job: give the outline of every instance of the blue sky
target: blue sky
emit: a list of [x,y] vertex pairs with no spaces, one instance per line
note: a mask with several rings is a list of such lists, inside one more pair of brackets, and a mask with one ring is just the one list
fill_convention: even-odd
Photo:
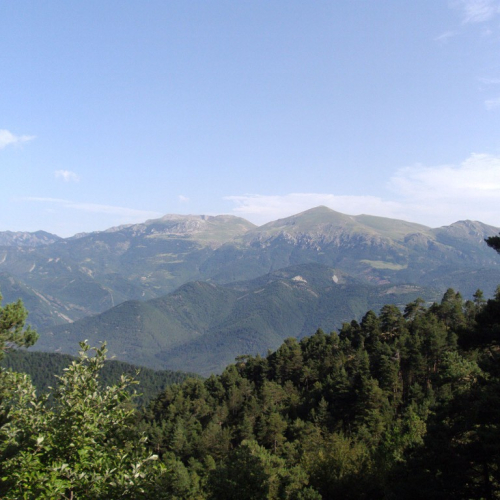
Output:
[[468,218],[500,226],[500,0],[392,0],[280,1],[276,0],[186,1],[163,0],[49,1],[6,0],[0,3],[0,198],[0,230],[44,230],[65,236],[158,217],[166,213],[239,215],[259,224],[290,215],[321,204],[352,215],[363,213],[406,219],[435,227]]

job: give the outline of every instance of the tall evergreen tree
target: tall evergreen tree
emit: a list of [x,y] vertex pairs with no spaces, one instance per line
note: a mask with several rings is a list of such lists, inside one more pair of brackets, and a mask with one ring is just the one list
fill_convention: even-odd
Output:
[[486,239],[485,240],[488,245],[499,253],[500,253],[500,235],[496,236],[492,236]]
[[38,338],[37,333],[28,326],[25,325],[28,313],[20,300],[15,303],[8,304],[3,307],[1,306],[2,298],[0,293],[0,360],[4,357],[5,351],[14,346],[21,347],[28,347],[34,344]]

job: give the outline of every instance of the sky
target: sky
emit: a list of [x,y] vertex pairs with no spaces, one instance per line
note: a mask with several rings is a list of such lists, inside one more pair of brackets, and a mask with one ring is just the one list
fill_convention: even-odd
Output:
[[210,0],[49,0],[0,0],[0,231],[47,231],[64,237],[173,214],[232,214],[260,224],[322,205],[350,215],[369,214],[414,221],[436,228],[465,218],[500,227],[500,0],[328,0]]

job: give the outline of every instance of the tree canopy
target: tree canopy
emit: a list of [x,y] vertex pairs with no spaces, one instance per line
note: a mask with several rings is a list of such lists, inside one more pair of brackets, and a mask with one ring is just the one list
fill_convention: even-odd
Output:
[[485,240],[488,245],[499,253],[500,253],[500,235],[496,236],[492,236],[488,238]]
[[2,370],[3,395],[0,405],[0,497],[8,499],[21,498],[106,498],[198,500],[232,499],[313,500],[340,498],[365,500],[492,499],[500,498],[500,286],[495,297],[486,301],[479,289],[469,301],[450,288],[439,302],[428,305],[417,299],[404,307],[384,306],[379,313],[368,311],[361,320],[345,323],[338,333],[319,331],[300,340],[290,337],[276,351],[264,356],[241,356],[220,375],[203,379],[193,378],[166,388],[139,414],[126,387],[135,382],[125,375],[118,384],[103,388],[98,381],[106,353],[105,346],[93,350],[82,342],[80,355],[60,377],[51,405],[46,396],[38,397],[27,376]]
[[500,497],[500,460],[499,369],[500,355],[496,346],[500,322],[500,290],[495,298],[485,302],[480,292],[476,292],[474,301],[467,301],[450,288],[440,302],[427,306],[418,300],[407,305],[404,312],[392,305],[384,307],[379,314],[369,311],[360,322],[346,323],[338,334],[319,331],[300,341],[290,338],[275,352],[266,357],[242,356],[219,376],[213,376],[204,381],[194,380],[170,387],[156,398],[144,414],[143,422],[155,451],[175,474],[167,476],[166,487],[173,498],[264,498],[268,499],[331,498],[361,499],[496,498]]
[[[122,375],[119,383],[103,388],[99,383],[99,375],[106,357],[106,345],[93,349],[82,341],[79,358],[73,361],[58,378],[59,382],[49,405],[48,395],[39,396],[27,375],[0,368],[0,496],[5,499],[58,499],[163,498],[158,487],[165,468],[146,447],[146,438],[135,429],[135,409],[131,404],[132,396],[127,388],[136,382],[130,376]],[[25,327],[27,313],[20,301],[0,308],[0,360],[11,346],[26,347],[36,342],[37,334],[29,327]]]
[[[157,490],[157,481],[164,468],[157,462],[158,456],[146,450],[146,438],[134,429],[134,408],[129,404],[131,397],[126,387],[135,382],[129,376],[122,376],[121,382],[111,387],[99,388],[99,373],[105,362],[106,346],[93,349],[82,341],[79,359],[71,363],[59,380],[52,404],[47,405],[47,396],[38,397],[27,375],[4,371],[7,394],[0,407],[7,415],[7,422],[0,427],[0,492],[5,499],[25,499],[58,498],[63,499],[160,498]],[[87,354],[93,350],[93,357]]]
[[0,361],[4,356],[6,350],[13,346],[22,347],[28,347],[34,344],[38,338],[38,334],[28,326],[27,328],[25,324],[28,313],[20,300],[15,303],[8,304],[3,307],[1,306],[2,298],[0,293]]

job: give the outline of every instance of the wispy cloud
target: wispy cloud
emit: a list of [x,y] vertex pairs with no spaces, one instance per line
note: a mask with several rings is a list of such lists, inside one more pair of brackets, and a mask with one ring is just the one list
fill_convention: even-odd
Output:
[[494,17],[500,13],[500,2],[497,0],[460,0],[452,2],[453,6],[460,9],[462,14],[462,20],[464,24],[473,23],[480,23],[491,20]]
[[371,214],[376,213],[391,217],[396,217],[400,208],[398,203],[383,200],[379,197],[373,196],[360,196],[338,195],[322,193],[293,193],[285,195],[263,195],[253,194],[238,196],[229,196],[224,199],[232,202],[236,205],[233,211],[243,216],[251,218],[254,222],[263,223],[276,219],[286,217],[319,205],[324,205],[343,213],[354,214],[364,213]]
[[78,182],[80,181],[80,177],[74,172],[67,170],[58,170],[54,172],[55,177],[63,180],[66,182]]
[[183,195],[179,195],[178,198],[178,200],[182,203],[186,203],[190,201],[190,198],[187,197]]
[[49,204],[62,206],[66,209],[72,209],[91,213],[113,215],[135,219],[128,222],[134,222],[138,219],[142,221],[151,218],[161,217],[163,214],[158,212],[133,209],[124,207],[72,201],[63,199],[44,197],[25,197],[25,201],[39,202]]
[[405,213],[420,219],[430,221],[435,220],[442,224],[461,219],[475,219],[495,225],[500,225],[500,213],[498,208],[500,204],[500,157],[483,154],[474,154],[459,165],[445,165],[433,167],[428,167],[420,165],[401,169],[390,179],[389,186],[397,195]]
[[498,97],[498,98],[486,100],[485,103],[484,103],[487,110],[492,110],[492,109],[500,107],[500,97]]
[[450,39],[458,35],[458,32],[456,31],[447,31],[434,38],[435,41],[446,42]]
[[479,81],[484,84],[487,85],[499,85],[500,83],[500,78],[479,78]]
[[29,141],[35,138],[34,136],[23,135],[21,136],[17,136],[13,134],[8,130],[4,129],[0,129],[0,149],[2,149],[9,145],[18,144]]
[[484,38],[490,37],[494,32],[494,25],[490,21],[494,20],[500,13],[500,0],[449,0],[449,7],[458,12],[461,19],[461,26],[456,29],[446,31],[433,39],[436,41],[446,43],[452,38],[464,33],[467,25],[479,25],[479,34]]
[[321,193],[295,193],[282,196],[249,195],[231,196],[225,198],[235,204],[233,211],[238,214],[260,224],[279,218],[291,215],[319,205],[325,205],[340,212],[355,215],[363,213],[418,222],[434,227],[465,219],[479,220],[500,227],[500,157],[482,154],[474,154],[459,165],[446,165],[429,167],[420,165],[398,169],[387,182],[390,195],[385,199],[378,196],[345,196]]
[[459,165],[445,165],[434,167],[429,167],[418,165],[401,169],[389,180],[393,191],[401,194],[407,199],[423,201],[428,200],[451,199],[464,202],[471,199],[482,199],[486,196],[495,195],[499,201],[500,191],[500,158],[485,154],[474,154]]

